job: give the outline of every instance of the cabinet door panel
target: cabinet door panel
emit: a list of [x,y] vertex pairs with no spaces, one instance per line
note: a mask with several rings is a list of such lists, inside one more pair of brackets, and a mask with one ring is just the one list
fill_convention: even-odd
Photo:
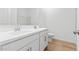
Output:
[[35,40],[33,43],[32,47],[32,51],[39,51],[39,40]]
[[48,31],[45,31],[45,46],[49,45],[48,44]]
[[40,50],[43,51],[48,44],[48,36],[47,31],[44,31],[40,33]]
[[41,51],[44,50],[44,44],[45,44],[44,40],[44,36],[41,36],[40,39],[40,49]]
[[39,40],[35,40],[31,42],[23,48],[18,51],[39,51]]

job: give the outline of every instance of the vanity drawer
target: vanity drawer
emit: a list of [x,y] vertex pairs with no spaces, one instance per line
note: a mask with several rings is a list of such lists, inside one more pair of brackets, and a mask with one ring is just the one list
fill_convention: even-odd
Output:
[[37,34],[27,37],[21,39],[13,42],[11,42],[7,44],[2,46],[3,51],[16,51],[20,49],[26,45],[27,44],[34,40],[38,39],[39,35]]

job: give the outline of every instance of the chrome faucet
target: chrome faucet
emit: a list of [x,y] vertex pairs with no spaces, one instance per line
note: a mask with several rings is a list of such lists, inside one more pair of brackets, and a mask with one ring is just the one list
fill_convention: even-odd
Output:
[[38,25],[34,25],[34,29],[36,29],[40,27]]
[[34,25],[34,29],[37,29],[37,27],[38,26]]

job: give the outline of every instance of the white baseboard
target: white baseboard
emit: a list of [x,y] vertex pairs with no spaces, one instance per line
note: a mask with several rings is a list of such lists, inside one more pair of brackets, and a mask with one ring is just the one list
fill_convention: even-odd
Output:
[[60,38],[56,37],[54,37],[55,39],[64,41],[76,44],[76,42],[74,41],[72,41]]

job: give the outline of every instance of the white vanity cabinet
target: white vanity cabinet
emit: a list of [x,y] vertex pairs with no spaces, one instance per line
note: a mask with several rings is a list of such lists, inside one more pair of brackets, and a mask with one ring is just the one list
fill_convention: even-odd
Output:
[[47,47],[48,43],[48,36],[47,32],[48,34],[47,30],[40,32],[40,38],[39,36],[40,40],[40,51],[42,51]]
[[15,37],[14,35],[12,38],[11,40],[11,38],[7,41],[5,41],[1,43],[0,44],[0,51],[42,51],[47,47],[48,43],[48,33],[47,29],[42,29],[38,31],[32,33],[31,31],[31,33],[29,32],[27,36],[27,33],[21,36],[19,36],[19,35]]

